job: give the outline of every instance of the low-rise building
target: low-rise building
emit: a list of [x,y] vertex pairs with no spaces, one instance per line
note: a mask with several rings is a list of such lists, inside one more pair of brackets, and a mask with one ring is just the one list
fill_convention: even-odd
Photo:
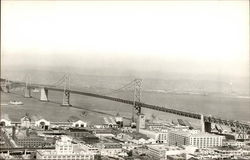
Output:
[[70,128],[66,131],[68,131],[67,134],[75,138],[80,138],[86,135],[86,133],[90,134],[94,133],[92,131],[85,128]]
[[117,157],[118,154],[122,152],[122,144],[116,143],[101,143],[103,144],[99,144],[100,152],[102,156]]
[[74,144],[72,143],[72,139],[66,136],[62,136],[61,139],[56,142],[55,149],[53,150],[37,150],[36,155],[37,159],[42,159],[65,160],[63,159],[68,160],[94,160],[94,154],[91,152],[83,148],[81,144]]
[[115,136],[112,132],[112,130],[108,129],[95,129],[93,132],[95,136],[99,138],[108,137],[115,137]]
[[224,137],[219,135],[212,134],[203,132],[197,132],[199,133],[194,132],[194,133],[187,131],[170,131],[169,134],[168,138],[169,140],[169,145],[181,146],[184,145],[190,145],[195,146],[199,148],[204,148],[213,147],[222,146],[222,144]]
[[223,157],[228,157],[239,156],[243,156],[243,149],[231,147],[221,147],[214,149],[214,152],[218,154]]
[[11,121],[8,115],[7,114],[3,114],[1,117],[0,122],[0,126],[11,126]]
[[152,130],[140,129],[140,133],[144,134],[148,137],[155,140],[154,144],[155,143],[163,143],[168,144],[168,131],[158,131]]
[[20,119],[21,123],[21,127],[26,128],[30,128],[31,126],[31,119],[29,115],[27,113],[25,116]]
[[54,138],[53,138],[38,136],[36,132],[31,132],[27,129],[25,130],[20,130],[12,137],[14,137],[13,139],[15,142],[17,146],[25,147],[29,148],[36,147],[53,146],[55,143],[55,142]]
[[87,127],[87,123],[81,120],[75,120],[77,121],[73,121],[72,124],[73,127]]
[[40,120],[40,118],[36,120],[35,121],[35,126],[38,127],[39,127],[45,130],[48,130],[50,126],[50,121],[48,121],[42,118]]
[[246,146],[246,143],[244,142],[233,140],[229,140],[227,141],[223,141],[223,146],[228,146],[237,147],[241,147]]
[[178,155],[187,154],[193,154],[195,152],[196,148],[196,147],[185,146],[184,147],[172,146],[168,146],[164,144],[156,144],[154,145],[147,145],[149,153],[149,155],[153,157],[155,159],[168,159],[168,156]]

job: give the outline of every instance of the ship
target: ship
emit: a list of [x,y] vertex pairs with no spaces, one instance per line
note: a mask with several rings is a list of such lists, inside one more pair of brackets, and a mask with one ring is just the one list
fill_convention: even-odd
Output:
[[13,100],[15,101],[10,101],[10,104],[15,105],[23,105],[23,102],[19,101],[17,101]]

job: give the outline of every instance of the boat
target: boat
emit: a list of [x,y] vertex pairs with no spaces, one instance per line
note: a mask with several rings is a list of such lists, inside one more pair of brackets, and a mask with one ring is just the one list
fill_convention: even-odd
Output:
[[19,101],[17,101],[13,100],[15,101],[10,101],[10,104],[15,105],[23,105],[23,102]]

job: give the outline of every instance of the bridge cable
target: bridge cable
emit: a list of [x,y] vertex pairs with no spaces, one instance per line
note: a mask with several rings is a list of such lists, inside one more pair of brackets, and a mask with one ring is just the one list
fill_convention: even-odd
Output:
[[134,86],[133,85],[135,81],[135,80],[132,81],[127,84],[126,84],[119,88],[109,92],[107,92],[101,95],[108,95],[114,93],[116,93],[122,91],[122,89],[126,88],[130,88]]
[[52,86],[60,86],[64,81],[66,75],[64,75],[64,76],[59,79],[59,80],[52,84]]

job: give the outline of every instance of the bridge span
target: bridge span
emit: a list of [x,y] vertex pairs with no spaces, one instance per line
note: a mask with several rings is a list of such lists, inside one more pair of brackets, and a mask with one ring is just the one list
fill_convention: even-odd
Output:
[[[146,108],[163,112],[165,112],[178,115],[181,116],[192,118],[200,120],[202,118],[201,114],[194,113],[182,111],[174,109],[167,108],[163,106],[159,106],[135,101],[136,105],[143,108]],[[215,117],[209,116],[203,116],[204,122],[210,123],[214,123],[228,126],[237,128],[250,130],[250,125],[245,124],[238,121],[232,120],[227,120]],[[105,99],[118,102],[127,104],[132,105],[134,105],[134,102],[130,100],[127,100],[119,98],[102,95],[98,94],[80,91],[73,90],[69,90],[70,93],[75,94],[81,95],[88,96],[92,97]],[[57,88],[49,87],[45,87],[45,89],[50,90],[62,92],[65,90]]]
[[31,95],[30,89],[35,88],[41,88],[41,96],[40,100],[43,101],[48,101],[48,90],[53,91],[64,92],[63,104],[61,105],[70,106],[70,94],[74,94],[87,96],[104,99],[122,103],[135,106],[134,107],[136,111],[137,109],[137,114],[140,114],[141,110],[141,108],[145,108],[169,113],[174,114],[181,116],[192,118],[199,120],[202,120],[204,123],[204,130],[208,132],[211,132],[211,123],[220,124],[220,125],[224,125],[242,130],[245,132],[249,130],[250,130],[250,125],[245,123],[234,120],[228,120],[217,117],[209,116],[204,116],[200,114],[183,111],[178,110],[169,108],[163,106],[159,106],[140,102],[140,101],[133,100],[128,100],[120,98],[103,95],[96,93],[92,93],[88,92],[80,91],[64,88],[57,88],[56,86],[50,85],[34,84],[30,84],[28,87],[27,84],[23,82],[19,82],[15,83],[14,81],[10,81],[10,86],[12,86],[7,88],[14,88],[18,86],[26,86],[25,91],[25,97],[30,97]]

